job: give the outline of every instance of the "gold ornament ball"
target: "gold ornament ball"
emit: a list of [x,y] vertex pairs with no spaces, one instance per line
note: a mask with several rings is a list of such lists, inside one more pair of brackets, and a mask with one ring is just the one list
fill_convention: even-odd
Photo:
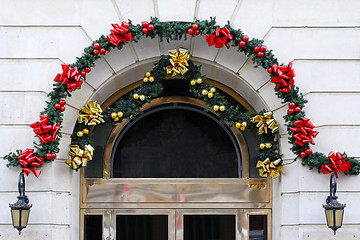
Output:
[[143,101],[145,100],[145,96],[144,95],[140,95],[140,100]]
[[150,76],[152,77],[149,77],[149,81],[152,82],[154,82],[154,77]]
[[213,107],[214,111],[218,111],[219,110],[219,106],[218,105],[214,105]]
[[261,148],[259,149],[264,149],[265,148],[265,144],[263,143],[261,143],[259,147]]
[[84,128],[82,132],[84,133],[82,134],[87,134],[85,135],[89,134],[89,130],[85,128],[85,130]]
[[114,111],[112,114],[111,112],[111,116],[113,119],[117,117],[117,115]]
[[151,73],[150,72],[146,72],[145,76],[148,77],[150,77]]
[[117,116],[116,118],[114,118],[115,123],[116,122],[120,120]]
[[143,82],[148,82],[150,80],[146,77],[144,77],[143,80]]
[[78,138],[79,137],[83,137],[83,132],[79,131],[77,133]]
[[268,147],[268,149],[272,147],[272,144],[271,143],[266,143],[265,145],[267,149]]
[[245,129],[247,126],[247,122],[243,121],[245,122],[242,122],[242,125]]
[[214,93],[215,91],[216,93],[216,88],[214,87],[213,86],[210,90],[210,92]]
[[200,84],[204,81],[200,78],[199,78],[195,81],[199,84]]
[[240,128],[241,127],[241,123],[237,122],[236,122],[235,126],[237,127],[235,128]]
[[202,89],[202,95],[207,95],[208,93],[208,91],[204,89],[203,91]]
[[212,98],[214,96],[212,92],[208,93],[208,98]]
[[134,99],[138,99],[139,97],[139,96],[136,92],[133,96]]
[[191,80],[190,84],[193,86],[197,83],[196,82],[195,80]]
[[118,118],[122,118],[123,117],[123,113],[121,111],[117,113],[117,116]]
[[221,105],[223,106],[220,106],[219,110],[221,111],[225,111],[226,107],[225,109],[225,106]]
[[240,130],[244,131],[246,128],[242,126],[241,125]]

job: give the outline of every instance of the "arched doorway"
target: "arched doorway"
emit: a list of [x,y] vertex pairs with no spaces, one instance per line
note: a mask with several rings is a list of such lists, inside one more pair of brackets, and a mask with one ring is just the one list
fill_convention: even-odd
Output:
[[[243,239],[271,239],[271,181],[259,178],[255,166],[258,159],[255,149],[259,145],[255,131],[244,133],[234,127],[230,128],[219,120],[211,110],[206,111],[206,104],[201,100],[191,97],[186,89],[188,84],[180,79],[167,79],[164,84],[164,92],[158,98],[143,106],[144,114],[129,122],[124,122],[114,125],[103,125],[93,130],[93,138],[96,155],[87,168],[81,172],[81,239],[98,239],[101,235],[102,239],[158,239],[195,240],[204,239],[236,240]],[[209,80],[232,101],[240,105],[240,110],[246,113],[254,110],[245,100],[231,89],[220,83],[213,80]],[[116,92],[103,104],[103,108],[110,106],[116,99],[129,93],[139,83],[134,83]]]

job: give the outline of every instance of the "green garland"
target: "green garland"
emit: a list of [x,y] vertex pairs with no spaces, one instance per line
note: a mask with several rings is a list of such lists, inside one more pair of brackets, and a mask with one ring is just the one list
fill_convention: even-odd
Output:
[[[154,30],[145,35],[142,31],[142,27],[140,24],[134,25],[129,21],[130,26],[127,31],[131,34],[133,42],[137,42],[143,36],[154,38],[158,36],[161,42],[165,39],[169,42],[173,40],[179,40],[183,38],[187,38],[187,30],[192,27],[193,23],[171,22],[161,22],[156,18],[151,18],[150,24],[154,25]],[[271,68],[274,64],[279,65],[278,61],[272,53],[272,50],[265,50],[263,56],[259,57],[253,49],[260,46],[264,41],[255,38],[247,41],[245,46],[241,47],[238,44],[243,40],[244,35],[240,29],[233,29],[228,22],[226,26],[232,34],[233,38],[229,43],[239,51],[252,58],[255,67],[259,66],[265,69]],[[60,99],[64,99],[71,96],[66,86],[56,82],[53,89],[48,95],[47,107],[40,113],[49,116],[48,124],[57,123],[61,124],[63,120],[63,116],[62,112],[54,108],[54,104],[59,102]],[[77,58],[76,62],[71,64],[71,68],[77,67],[81,73],[86,68],[95,66],[95,61],[102,56],[94,54],[94,43],[98,43],[108,52],[116,47],[110,44],[106,36],[102,35],[98,40],[94,41],[92,45],[84,49],[82,56]],[[302,152],[309,148],[308,142],[302,146],[297,145],[293,136],[295,134],[289,129],[294,126],[294,122],[305,116],[305,112],[302,110],[300,112],[286,115],[284,117],[289,135],[289,141],[292,145],[291,149],[297,156],[295,160],[299,157]],[[297,87],[292,86],[291,91],[287,93],[281,92],[279,88],[274,88],[276,95],[281,99],[283,103],[293,102],[302,109],[307,102]],[[34,156],[43,157],[45,162],[50,162],[55,159],[45,159],[46,153],[58,153],[61,134],[62,133],[58,132],[59,139],[46,144],[34,142],[35,151]],[[308,165],[311,169],[316,167],[320,173],[322,165],[331,163],[328,157],[322,153],[314,152],[302,158],[302,165]],[[210,18],[210,20],[195,21],[199,28],[200,35],[210,34],[214,34],[219,26],[216,23],[215,18]],[[220,115],[223,120],[231,125],[236,117],[236,107],[228,107],[226,113]],[[11,152],[3,158],[9,161],[8,166],[18,166],[21,150],[16,150],[14,154]],[[360,163],[354,158],[348,156],[345,160],[351,162],[351,168],[348,174],[354,175],[358,175],[360,171]],[[161,87],[155,84],[154,89],[150,88],[146,90],[147,94],[146,102],[156,96]],[[128,117],[136,113],[140,103],[135,102],[128,109]],[[262,160],[268,155],[275,156],[278,151],[272,150],[265,153],[259,152]],[[195,87],[191,89],[195,96],[199,95],[199,89]],[[272,141],[276,150],[278,145],[270,138],[270,140],[266,138],[264,142]],[[125,102],[118,102],[115,108],[121,108]],[[85,126],[77,125],[74,131],[81,129]],[[125,43],[121,42],[116,48],[121,49]],[[161,73],[156,80],[161,81]],[[153,70],[153,74],[156,75],[156,67]],[[276,76],[271,72],[270,77]],[[210,99],[203,98],[206,102]],[[78,142],[81,146],[85,143]],[[111,110],[105,110],[104,114]],[[165,71],[162,69],[157,69],[159,71]],[[143,85],[139,90],[143,90]],[[199,73],[198,70],[193,72]],[[87,141],[86,137],[83,141]],[[162,64],[157,65],[162,67]]]

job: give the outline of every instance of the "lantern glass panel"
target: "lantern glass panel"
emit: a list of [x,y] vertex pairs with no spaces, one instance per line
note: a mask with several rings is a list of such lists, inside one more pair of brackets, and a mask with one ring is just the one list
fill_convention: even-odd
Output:
[[30,210],[28,208],[27,210],[23,209],[21,212],[21,226],[26,227],[27,225],[29,214]]
[[335,222],[336,226],[341,226],[342,224],[344,210],[342,209],[337,209],[339,210],[335,210]]
[[327,221],[329,227],[335,226],[334,225],[334,221],[333,210],[329,209],[330,210],[325,210]]
[[18,227],[20,225],[19,220],[20,222],[20,210],[18,209],[12,209],[11,212],[13,224],[14,227]]

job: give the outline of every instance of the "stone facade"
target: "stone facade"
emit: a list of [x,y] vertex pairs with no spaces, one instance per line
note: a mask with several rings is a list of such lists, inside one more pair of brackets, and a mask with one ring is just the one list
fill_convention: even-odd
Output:
[[[191,21],[216,16],[218,24],[223,25],[229,20],[234,28],[241,28],[248,36],[266,40],[265,45],[274,52],[280,63],[293,62],[297,74],[295,82],[309,102],[304,109],[319,132],[314,150],[326,153],[333,151],[347,152],[349,156],[360,157],[360,151],[357,139],[360,133],[360,112],[355,104],[360,101],[360,14],[360,1],[354,0],[339,1],[251,0],[225,0],[221,1],[189,0],[180,1],[160,0],[127,1],[117,0],[82,0],[30,1],[22,0],[10,1],[0,0],[0,71],[1,75],[0,98],[2,105],[0,124],[1,141],[0,158],[9,152],[33,146],[34,134],[29,124],[38,120],[39,112],[44,108],[47,94],[52,89],[53,79],[61,69],[60,63],[72,63],[90,43],[102,34],[108,34],[112,23],[130,19],[136,24],[155,16],[162,21]],[[287,142],[287,134],[282,117],[288,109],[275,95],[267,73],[261,68],[253,68],[251,60],[241,53],[225,49],[210,48],[205,44],[203,36],[167,43],[143,38],[139,43],[128,44],[121,52],[113,51],[97,62],[83,86],[67,102],[62,132],[61,151],[53,163],[44,165],[40,178],[26,177],[27,194],[33,204],[29,225],[21,237],[12,229],[8,204],[15,201],[19,168],[6,168],[6,161],[1,161],[0,169],[1,173],[0,202],[2,209],[0,216],[0,239],[79,239],[79,173],[72,171],[62,163],[66,158],[71,135],[76,119],[78,110],[90,99],[97,99],[101,103],[114,92],[113,86],[120,88],[130,83],[126,74],[129,69],[137,67],[146,69],[146,63],[166,53],[168,49],[181,46],[188,48],[194,57],[214,68],[222,68],[230,75],[237,76],[244,80],[241,84],[228,78],[221,81],[241,94],[244,84],[253,92],[244,97],[258,110],[265,108],[274,112],[275,117],[280,123],[281,151],[288,163],[294,159]],[[327,227],[322,206],[329,191],[329,177],[310,171],[298,161],[286,167],[286,173],[273,182],[272,240],[303,239],[360,239],[360,212],[358,201],[360,196],[359,177],[340,174],[337,193],[340,202],[347,204],[343,227],[335,238]],[[132,72],[132,78],[140,79],[144,71]],[[210,66],[206,75],[215,74]]]

